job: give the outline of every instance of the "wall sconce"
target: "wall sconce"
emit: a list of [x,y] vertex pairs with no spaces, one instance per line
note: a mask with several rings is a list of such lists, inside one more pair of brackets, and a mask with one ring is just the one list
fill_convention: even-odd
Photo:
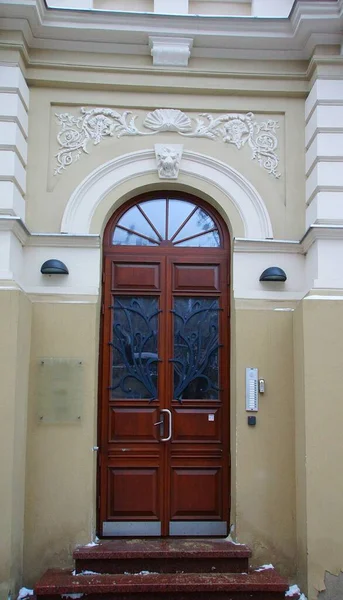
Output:
[[41,269],[41,273],[50,275],[55,274],[65,275],[70,273],[69,272],[67,266],[61,261],[57,259],[49,259],[42,264]]
[[259,279],[260,281],[267,282],[284,282],[288,279],[284,270],[278,267],[273,266],[268,268],[264,270]]

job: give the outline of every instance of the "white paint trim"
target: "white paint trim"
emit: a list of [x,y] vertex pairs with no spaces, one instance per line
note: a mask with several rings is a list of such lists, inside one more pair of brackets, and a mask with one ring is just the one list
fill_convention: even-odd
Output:
[[27,85],[23,74],[19,66],[15,65],[8,65],[0,64],[0,91],[18,94],[27,112],[29,108],[29,89]]
[[21,130],[16,122],[0,121],[0,150],[6,150],[15,152],[22,163],[24,167],[26,167],[27,161],[27,142],[23,135]]
[[14,93],[6,93],[0,92],[0,120],[5,121],[16,122],[20,128],[22,132],[25,139],[27,139],[28,133],[28,114],[19,95]]
[[15,152],[10,150],[0,150],[0,181],[10,181],[14,183],[17,187],[22,195],[24,196],[26,191],[26,171],[22,163]]
[[316,79],[305,102],[305,119],[307,123],[311,117],[314,110],[318,105],[323,105],[327,102],[341,104],[343,97],[343,80],[333,79]]
[[[145,150],[127,154],[107,162],[96,169],[85,178],[72,194],[65,209],[61,225],[61,232],[73,234],[89,234],[93,216],[96,210],[106,196],[125,181],[136,179],[143,175],[154,174],[157,184],[159,180],[156,171],[155,155],[153,150]],[[256,190],[243,175],[228,165],[209,156],[189,151],[184,151],[180,174],[188,174],[199,181],[209,183],[230,199],[240,215],[244,225],[245,237],[263,239],[273,237],[271,221],[266,207],[261,197]]]
[[7,215],[16,216],[24,220],[25,218],[25,201],[16,184],[12,181],[8,181],[0,180],[0,197],[1,201],[0,208],[0,215]]

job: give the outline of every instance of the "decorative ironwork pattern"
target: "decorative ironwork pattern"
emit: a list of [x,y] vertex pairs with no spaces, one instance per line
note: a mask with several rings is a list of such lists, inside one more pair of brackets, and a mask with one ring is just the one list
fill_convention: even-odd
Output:
[[185,399],[218,399],[219,385],[219,341],[218,326],[220,309],[218,299],[209,298],[175,297],[174,312],[174,358],[170,360],[174,365],[174,398],[181,402]]
[[258,122],[252,112],[244,114],[240,113],[228,113],[218,116],[214,116],[208,113],[203,113],[191,118],[180,110],[172,109],[157,109],[148,113],[142,123],[143,130],[137,127],[136,122],[139,115],[133,115],[131,111],[120,112],[107,108],[99,107],[90,109],[81,106],[81,116],[76,117],[68,113],[55,113],[61,130],[57,133],[57,139],[60,149],[56,154],[57,164],[55,175],[60,173],[67,167],[79,159],[82,153],[88,153],[88,142],[92,141],[94,145],[98,145],[105,137],[142,136],[154,135],[163,132],[175,132],[184,137],[206,138],[214,141],[218,140],[236,146],[237,150],[247,145],[251,148],[252,154],[251,158],[258,161],[259,165],[276,178],[280,177],[278,170],[279,159],[276,153],[278,142],[276,133],[279,126],[277,121],[269,120]]
[[159,312],[157,298],[151,297],[115,297],[112,307],[113,311],[113,337],[110,343],[112,350],[112,384],[110,388],[113,398],[130,399],[147,399],[151,402],[157,398],[158,359],[158,316]]

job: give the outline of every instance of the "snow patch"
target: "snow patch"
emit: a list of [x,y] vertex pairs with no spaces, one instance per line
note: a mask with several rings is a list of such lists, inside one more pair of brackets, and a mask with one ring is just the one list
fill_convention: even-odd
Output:
[[231,536],[231,534],[229,534],[225,539],[224,537],[224,541],[227,541],[233,544],[234,545],[240,546],[244,546],[246,544],[242,544],[233,540]]
[[139,575],[143,575],[158,574],[158,572],[153,572],[145,570],[141,570],[143,571],[136,573],[124,572],[124,575],[132,575],[136,576]]
[[299,587],[297,586],[299,585],[291,585],[288,590],[285,592],[285,596],[287,597],[291,597],[295,595],[299,595],[300,597],[301,592]]
[[255,569],[255,572],[260,572],[265,570],[274,569],[274,566],[271,564],[267,564],[263,565],[257,569]]
[[29,589],[25,587],[22,587],[19,591],[18,595],[17,600],[23,600],[23,599],[33,595],[34,594],[34,590],[33,589]]
[[307,600],[307,598],[301,591],[297,584],[290,586],[288,590],[285,593],[285,597],[291,598],[295,596],[299,597],[298,598],[298,600]]
[[86,547],[93,547],[99,545],[99,542],[93,541],[89,542],[87,545],[86,543]]
[[100,575],[100,573],[99,572],[95,572],[90,570],[83,570],[82,572],[77,574],[77,576],[82,575]]
[[64,598],[69,598],[75,600],[77,600],[83,597],[85,595],[82,593],[64,593],[66,594],[61,594],[61,597]]

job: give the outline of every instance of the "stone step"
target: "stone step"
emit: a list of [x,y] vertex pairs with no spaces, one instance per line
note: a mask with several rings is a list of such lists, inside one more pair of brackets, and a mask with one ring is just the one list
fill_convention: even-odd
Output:
[[87,600],[255,600],[281,600],[288,588],[287,582],[277,574],[274,568],[258,572],[252,571],[242,574],[215,573],[153,574],[122,574],[118,575],[110,574],[74,575],[71,571],[61,570],[48,570],[34,587],[37,600],[53,600],[66,599],[77,600],[87,595]]
[[126,572],[133,573],[138,573],[142,571],[151,571],[161,573],[189,572],[194,573],[240,573],[248,571],[251,552],[247,546],[233,543],[223,539],[162,539],[158,540],[144,539],[119,539],[99,543],[93,546],[78,547],[73,554],[76,573],[84,571],[94,571],[98,573],[117,574]]

